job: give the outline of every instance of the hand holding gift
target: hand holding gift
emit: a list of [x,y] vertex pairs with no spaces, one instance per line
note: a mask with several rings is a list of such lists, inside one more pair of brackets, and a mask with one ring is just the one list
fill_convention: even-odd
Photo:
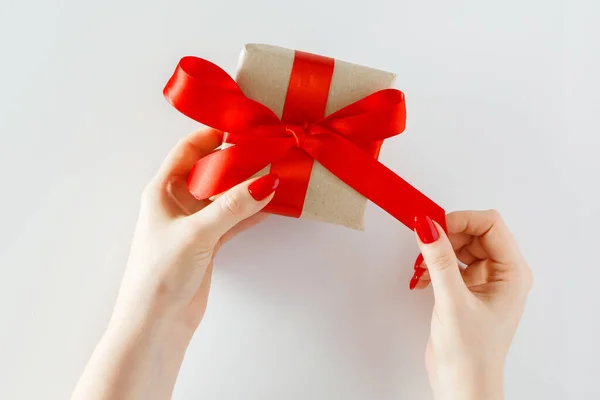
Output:
[[[531,273],[507,228],[496,212],[462,212],[449,214],[447,220],[442,209],[376,160],[382,140],[403,131],[405,114],[403,93],[385,87],[390,81],[390,74],[308,54],[270,47],[248,46],[236,82],[215,65],[197,58],[183,58],[164,92],[168,98],[181,112],[215,129],[198,132],[179,142],[145,191],[127,269],[110,325],[95,351],[73,395],[72,399],[170,398],[187,347],[206,310],[214,254],[225,240],[261,219],[260,210],[265,206],[273,213],[329,221],[360,229],[366,197],[414,230],[423,255],[417,259],[411,289],[434,285],[435,303],[430,338],[425,357],[435,398],[501,399],[504,358],[521,315],[531,283]],[[212,152],[223,140],[221,131],[225,131],[223,150]],[[457,257],[469,266],[463,270],[458,268]],[[264,68],[288,63],[290,68]],[[220,194],[213,203],[202,201]],[[240,182],[259,173],[262,177]]]

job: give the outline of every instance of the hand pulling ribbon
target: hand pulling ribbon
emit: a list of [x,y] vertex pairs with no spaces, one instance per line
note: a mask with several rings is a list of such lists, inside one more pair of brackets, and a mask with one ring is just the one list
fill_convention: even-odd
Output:
[[317,161],[342,181],[373,202],[411,229],[416,215],[426,215],[435,220],[445,229],[445,211],[435,203],[377,160],[382,140],[400,134],[405,128],[406,113],[404,95],[400,90],[387,89],[376,92],[324,118],[334,64],[333,59],[296,51],[283,113],[281,120],[267,107],[245,96],[235,81],[222,69],[209,61],[195,57],[182,58],[164,90],[165,97],[181,113],[207,126],[226,132],[225,141],[233,146],[214,152],[199,160],[192,169],[188,182],[190,191],[197,199],[206,199],[223,192],[250,177],[271,163],[271,171],[280,175],[280,186],[266,211],[299,218],[302,211],[313,162]]

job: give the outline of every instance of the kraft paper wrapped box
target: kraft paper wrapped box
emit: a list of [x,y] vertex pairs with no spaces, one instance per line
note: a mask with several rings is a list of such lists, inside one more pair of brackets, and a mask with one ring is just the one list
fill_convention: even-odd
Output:
[[[273,111],[278,117],[282,116],[295,55],[294,50],[263,44],[246,44],[243,49],[239,61],[236,80],[241,89],[246,96],[263,104]],[[366,198],[344,183],[325,168],[318,162],[314,160],[302,211],[300,217],[320,221],[338,224],[359,230],[363,230]],[[375,92],[392,87],[395,82],[396,74],[342,61],[336,59],[325,109],[325,115],[329,115]],[[261,175],[268,172],[268,167],[256,175]]]

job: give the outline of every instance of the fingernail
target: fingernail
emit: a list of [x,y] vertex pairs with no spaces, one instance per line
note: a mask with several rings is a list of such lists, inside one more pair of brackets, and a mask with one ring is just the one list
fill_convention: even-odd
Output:
[[253,182],[248,186],[248,190],[250,194],[256,201],[260,201],[264,199],[268,196],[275,191],[279,184],[279,177],[275,174],[269,174],[259,178]]
[[426,270],[427,269],[420,267],[416,267],[415,270],[414,274],[410,281],[409,286],[410,290],[414,290],[419,281],[419,280]]
[[415,219],[414,229],[421,241],[425,244],[433,243],[440,237],[439,233],[436,227],[430,217],[426,216],[416,216]]
[[415,270],[423,263],[424,259],[423,255],[420,253],[416,259],[414,265],[414,270]]

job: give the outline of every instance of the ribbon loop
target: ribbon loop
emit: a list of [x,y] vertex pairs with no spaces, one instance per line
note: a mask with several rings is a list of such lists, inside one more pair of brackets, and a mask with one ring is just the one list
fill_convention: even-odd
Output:
[[246,97],[237,84],[226,72],[216,65],[206,60],[195,57],[184,57],[180,61],[173,75],[168,82],[164,89],[163,94],[175,108],[183,114],[203,124],[225,132],[244,133],[256,128],[274,127],[280,125],[280,120],[272,111],[263,105]]

